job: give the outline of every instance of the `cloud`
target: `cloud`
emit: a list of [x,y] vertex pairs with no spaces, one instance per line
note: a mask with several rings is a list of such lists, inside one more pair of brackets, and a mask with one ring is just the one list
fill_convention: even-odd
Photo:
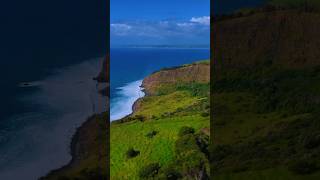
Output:
[[180,27],[190,27],[194,26],[194,23],[182,22],[184,23],[178,23],[176,24]]
[[155,42],[164,43],[177,41],[181,42],[184,41],[193,42],[200,41],[206,41],[203,43],[208,43],[210,36],[210,28],[209,24],[210,20],[209,16],[205,16],[203,17],[194,17],[189,19],[183,20],[179,20],[175,19],[154,21],[148,20],[133,20],[113,22],[111,25],[111,42],[124,43],[144,43],[148,42],[150,43]]
[[132,26],[125,24],[115,23],[117,24],[110,24],[111,30],[114,34],[121,36],[127,35],[132,28]]
[[205,25],[210,25],[210,16],[205,16],[201,17],[192,17],[190,20],[190,22],[197,23]]

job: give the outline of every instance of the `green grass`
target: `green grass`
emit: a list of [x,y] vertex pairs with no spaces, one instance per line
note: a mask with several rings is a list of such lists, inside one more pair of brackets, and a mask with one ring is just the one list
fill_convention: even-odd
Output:
[[[111,179],[129,179],[133,177],[138,178],[138,171],[145,165],[153,162],[157,162],[164,166],[168,165],[173,160],[174,152],[174,144],[177,139],[178,131],[182,126],[187,126],[194,127],[197,131],[201,128],[210,126],[207,118],[202,117],[198,114],[193,116],[167,118],[159,120],[146,122],[134,122],[122,124],[119,124],[111,126]],[[140,151],[140,155],[135,158],[127,160],[125,154],[125,152],[131,147]],[[159,132],[156,136],[151,139],[145,136],[146,134],[154,130]]]

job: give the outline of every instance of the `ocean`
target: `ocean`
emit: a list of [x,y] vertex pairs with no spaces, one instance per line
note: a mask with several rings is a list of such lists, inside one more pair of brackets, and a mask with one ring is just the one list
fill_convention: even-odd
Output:
[[166,67],[177,66],[194,62],[200,60],[210,59],[210,48],[135,48],[111,48],[110,57],[110,70],[111,68],[110,77],[110,120],[113,121],[124,117],[132,113],[132,105],[137,99],[144,96],[144,94],[141,90],[140,86],[144,78],[154,72]]
[[106,98],[100,95],[98,91],[106,86],[98,83],[92,79],[100,72],[103,58],[91,58],[93,59],[73,61],[66,63],[55,63],[54,67],[47,63],[47,66],[27,65],[15,68],[17,71],[10,76],[0,76],[3,83],[1,87],[1,101],[0,105],[2,110],[0,116],[0,179],[24,179],[28,180],[36,179],[47,174],[51,170],[55,169],[67,164],[71,160],[70,151],[70,145],[72,137],[78,127],[92,114],[101,112],[106,110]]

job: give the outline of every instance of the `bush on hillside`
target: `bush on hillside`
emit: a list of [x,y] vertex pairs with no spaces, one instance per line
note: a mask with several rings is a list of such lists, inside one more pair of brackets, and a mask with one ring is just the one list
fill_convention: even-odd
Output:
[[179,131],[178,135],[181,137],[182,136],[189,134],[193,134],[195,132],[194,128],[186,126],[183,126]]
[[207,112],[202,112],[201,115],[203,117],[208,117],[210,114]]
[[134,150],[131,146],[131,149],[130,147],[126,153],[128,159],[131,158],[133,158],[139,155],[140,153],[140,151],[136,150]]
[[303,143],[304,147],[308,149],[312,149],[318,147],[320,144],[320,134],[318,131],[317,133],[313,133],[310,135],[308,135],[304,138]]
[[168,168],[164,170],[165,178],[168,180],[177,180],[183,176],[179,173],[181,172],[179,172],[173,168]]
[[294,173],[303,175],[304,174],[310,174],[318,170],[317,164],[313,161],[310,159],[299,159],[290,163],[289,166],[288,165],[290,171]]
[[139,175],[142,178],[146,178],[146,179],[150,178],[154,178],[158,173],[160,169],[160,165],[157,163],[153,163],[149,164],[141,169],[140,168]]
[[154,130],[146,134],[146,137],[151,138],[152,138],[159,132]]
[[134,119],[141,122],[145,121],[146,118],[144,116],[140,115],[137,115],[133,117]]

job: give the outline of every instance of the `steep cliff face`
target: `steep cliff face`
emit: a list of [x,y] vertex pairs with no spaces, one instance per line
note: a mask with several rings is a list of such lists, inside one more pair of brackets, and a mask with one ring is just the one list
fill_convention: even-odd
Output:
[[208,62],[203,62],[201,63],[197,63],[176,68],[163,70],[156,72],[149,76],[144,79],[142,85],[145,89],[146,93],[151,95],[155,93],[156,89],[162,86],[167,84],[182,83],[190,83],[194,82],[201,83],[209,83],[210,79],[210,66]]
[[213,43],[214,44],[215,68],[221,68],[225,69],[230,68],[247,68],[260,66],[269,66],[271,65],[294,68],[300,68],[320,65],[320,52],[318,49],[320,46],[320,37],[318,34],[320,27],[320,13],[306,12],[295,10],[281,10],[283,11],[260,12],[252,15],[227,19],[216,22],[214,26]]

